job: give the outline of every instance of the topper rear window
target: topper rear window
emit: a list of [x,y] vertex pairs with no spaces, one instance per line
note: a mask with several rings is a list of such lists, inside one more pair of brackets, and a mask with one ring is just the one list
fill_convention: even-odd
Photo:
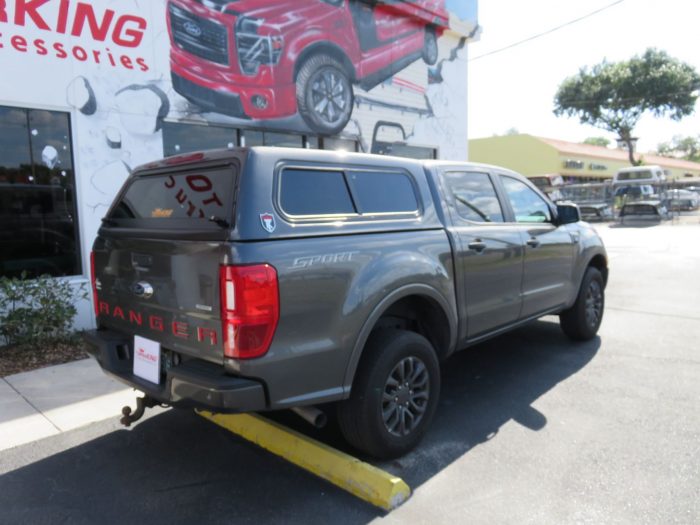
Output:
[[234,183],[237,176],[237,168],[230,166],[207,169],[202,169],[136,177],[131,181],[114,206],[107,218],[118,223],[120,227],[163,227],[172,228],[177,221],[177,227],[206,228],[213,224],[212,219],[231,223],[233,215],[233,199]]

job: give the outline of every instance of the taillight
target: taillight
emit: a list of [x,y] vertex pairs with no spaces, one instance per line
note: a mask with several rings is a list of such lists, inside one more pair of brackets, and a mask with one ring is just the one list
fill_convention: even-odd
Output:
[[93,301],[95,316],[97,318],[99,314],[99,308],[98,291],[96,278],[95,265],[95,255],[94,251],[90,253],[90,263],[91,281],[93,296]]
[[274,267],[267,264],[245,266],[220,266],[220,277],[221,311],[225,356],[240,359],[260,357],[268,351],[279,320],[279,298],[277,273]]

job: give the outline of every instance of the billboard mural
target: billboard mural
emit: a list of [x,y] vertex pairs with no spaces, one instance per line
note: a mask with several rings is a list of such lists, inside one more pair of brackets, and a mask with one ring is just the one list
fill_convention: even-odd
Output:
[[[351,138],[365,151],[396,153],[408,145],[436,148],[441,158],[466,158],[466,41],[477,33],[476,0],[109,0],[0,0],[0,106],[70,112],[70,144],[51,143],[52,170],[73,162],[82,240],[88,247],[106,208],[132,167],[164,155],[164,123],[201,124]],[[37,147],[42,149],[40,136],[32,135]]]
[[[306,0],[213,2],[210,8],[195,0],[171,0],[168,5],[168,26],[171,37],[171,70],[173,85],[177,92],[199,107],[241,118],[268,119],[299,115],[309,129],[320,134],[333,135],[343,131],[351,118],[354,102],[354,86],[369,91],[420,58],[428,65],[435,65],[438,59],[437,40],[449,23],[443,0],[416,0],[412,2],[370,3],[359,0]],[[235,54],[228,54],[228,34],[234,39]]]

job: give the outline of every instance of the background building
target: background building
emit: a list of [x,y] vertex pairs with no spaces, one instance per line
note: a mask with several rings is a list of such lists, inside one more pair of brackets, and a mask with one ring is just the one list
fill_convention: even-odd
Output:
[[[430,158],[467,159],[467,46],[478,36],[477,0],[278,0],[148,0],[41,1],[9,0],[0,2],[0,266],[0,276],[48,274],[68,279],[77,286],[88,281],[90,247],[111,201],[133,168],[157,158],[207,148],[261,145],[352,150]],[[91,305],[87,302],[79,305],[78,327],[87,327],[93,324]]]
[[[611,179],[618,169],[630,166],[627,150],[602,147],[532,136],[527,134],[518,134],[475,139],[469,141],[469,156],[471,161],[499,165],[509,168],[526,176],[535,176],[549,174],[559,174],[569,183],[598,182]],[[644,163],[648,165],[658,165],[667,170],[669,179],[676,180],[691,177],[700,178],[700,163],[692,162],[649,154],[641,154]]]

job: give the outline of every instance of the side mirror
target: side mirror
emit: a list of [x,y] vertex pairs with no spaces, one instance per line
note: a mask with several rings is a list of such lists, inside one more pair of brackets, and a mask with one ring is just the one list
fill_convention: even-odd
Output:
[[581,220],[579,210],[577,205],[573,203],[569,202],[563,203],[557,203],[557,217],[558,215],[557,224],[559,225],[570,224],[578,222]]

